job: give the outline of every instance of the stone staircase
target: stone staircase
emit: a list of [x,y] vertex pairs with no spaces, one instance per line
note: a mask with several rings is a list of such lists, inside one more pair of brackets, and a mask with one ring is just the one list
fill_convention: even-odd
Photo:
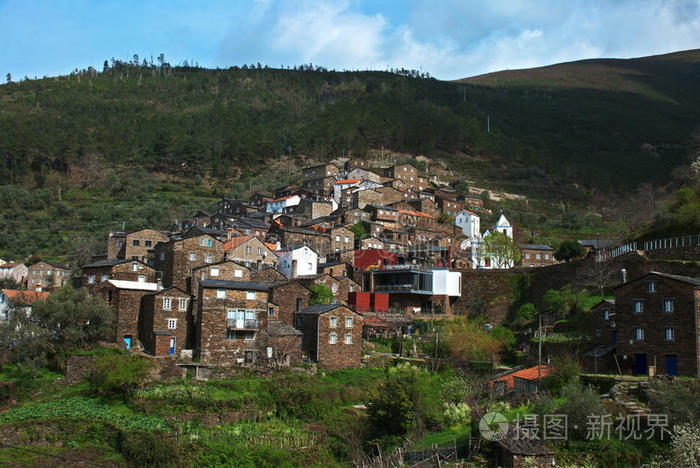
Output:
[[620,381],[615,384],[608,394],[605,400],[612,401],[625,408],[627,413],[632,414],[637,414],[641,416],[647,416],[650,412],[649,408],[643,405],[636,399],[643,395],[649,388],[649,381],[643,381],[631,382],[629,381]]

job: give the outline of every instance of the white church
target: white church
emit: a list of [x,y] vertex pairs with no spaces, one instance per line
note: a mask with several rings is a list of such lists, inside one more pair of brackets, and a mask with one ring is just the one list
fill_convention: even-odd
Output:
[[[508,269],[513,267],[513,261],[501,261],[479,255],[479,248],[485,238],[492,234],[488,229],[482,236],[480,229],[480,217],[474,213],[467,210],[461,210],[455,217],[455,225],[461,228],[463,233],[467,237],[460,246],[464,250],[470,250],[471,260],[471,265],[473,269]],[[493,231],[502,233],[512,240],[513,238],[513,226],[502,213],[495,227],[493,227]]]

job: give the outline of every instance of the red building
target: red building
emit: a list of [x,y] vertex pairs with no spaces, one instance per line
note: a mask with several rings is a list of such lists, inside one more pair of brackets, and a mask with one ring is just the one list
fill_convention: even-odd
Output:
[[394,265],[398,264],[398,258],[396,254],[387,250],[381,249],[359,249],[354,252],[354,266],[356,270],[367,270],[373,268],[383,269],[384,265]]

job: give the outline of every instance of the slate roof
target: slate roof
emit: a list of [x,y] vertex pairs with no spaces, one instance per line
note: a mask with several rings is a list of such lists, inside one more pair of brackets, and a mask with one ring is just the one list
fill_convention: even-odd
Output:
[[227,281],[223,280],[201,279],[199,281],[201,287],[204,287],[222,289],[247,290],[254,291],[268,291],[269,288],[264,284],[259,282],[241,281]]
[[688,283],[695,286],[700,286],[700,279],[686,276],[676,275],[652,271],[648,274],[652,274],[666,278]]
[[267,331],[269,335],[276,336],[301,336],[302,332],[283,322],[278,320],[268,320],[268,326]]
[[307,314],[320,315],[344,306],[344,304],[338,303],[333,304],[313,304],[297,313],[301,314]]
[[547,245],[543,244],[517,244],[517,248],[518,247],[522,249],[539,250],[545,250],[551,251],[555,250],[551,247]]

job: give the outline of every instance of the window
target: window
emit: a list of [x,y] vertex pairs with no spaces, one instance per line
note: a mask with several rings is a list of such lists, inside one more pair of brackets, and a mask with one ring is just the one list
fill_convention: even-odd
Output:
[[219,269],[217,268],[210,268],[210,276],[214,277],[218,277],[219,275]]
[[274,307],[268,307],[268,315],[270,316],[274,316]]
[[148,240],[145,241],[145,246],[148,247],[152,246],[152,241]]
[[647,291],[650,292],[654,292],[657,290],[656,286],[656,282],[652,281],[649,281],[647,285]]
[[671,327],[666,327],[665,330],[665,340],[668,341],[674,341],[675,339],[675,328]]
[[132,264],[132,271],[137,272],[139,268],[138,265],[139,264],[135,262],[133,263]]
[[633,300],[633,310],[635,313],[639,313],[643,312],[643,301],[641,300]]
[[224,289],[218,289],[217,292],[217,299],[225,299],[226,295],[226,290]]
[[124,245],[124,241],[119,241],[117,242],[118,248],[122,248]]
[[178,309],[181,311],[185,311],[187,308],[187,299],[185,298],[179,298],[178,303]]
[[249,300],[255,300],[256,298],[256,292],[254,291],[247,291],[246,295],[246,299]]
[[252,249],[250,245],[247,245],[245,248],[245,252],[246,254],[250,254],[252,253]]
[[146,280],[145,275],[139,275],[138,278],[138,282],[145,282]]
[[303,325],[303,317],[299,316],[301,317],[297,317],[297,325],[298,327],[302,327]]
[[347,317],[346,320],[346,328],[352,328],[353,326],[353,317]]
[[332,344],[336,344],[337,340],[337,336],[334,332],[330,334],[329,339],[329,343]]
[[103,282],[107,280],[108,279],[108,275],[106,274],[102,274],[101,277],[101,281]]
[[132,242],[133,246],[139,246],[139,242],[140,244],[139,240],[133,240]]
[[89,284],[93,284],[95,281],[95,275],[93,274],[88,276],[88,282]]
[[240,278],[241,276],[242,278],[242,270],[235,270],[234,273],[234,277]]
[[337,317],[330,317],[330,327],[332,328],[336,328],[337,326]]
[[195,261],[196,259],[196,253],[194,252],[190,252],[189,255],[189,260],[191,261]]
[[206,254],[205,257],[205,262],[207,263],[211,263],[212,261],[212,255],[210,254]]
[[673,312],[674,310],[674,300],[672,299],[664,299],[663,306],[664,313],[665,312]]
[[258,247],[258,255],[263,255],[263,251],[262,247]]
[[310,261],[308,264],[308,269],[310,272],[313,268],[313,265]]
[[609,320],[609,311],[608,309],[604,309],[603,312],[603,319],[605,320]]
[[549,254],[544,254],[544,258],[545,260],[549,260]]
[[644,328],[640,327],[636,327],[634,330],[634,339],[637,340],[644,340]]
[[595,331],[595,335],[596,337],[600,337],[601,335],[601,331],[600,329],[596,329]]
[[541,255],[540,254],[536,254],[536,259],[539,260],[541,259]]
[[170,317],[167,321],[168,325],[167,325],[169,330],[175,330],[177,326],[177,319],[171,318]]
[[347,236],[345,236],[344,241],[345,243],[349,243],[349,237]]
[[200,246],[206,246],[207,240],[206,238],[202,237],[200,240]]
[[336,235],[335,238],[336,242],[340,242],[340,235]]
[[166,310],[171,310],[171,303],[172,301],[170,297],[163,297],[163,309]]
[[160,255],[160,260],[163,261],[165,260],[165,252],[161,252]]

